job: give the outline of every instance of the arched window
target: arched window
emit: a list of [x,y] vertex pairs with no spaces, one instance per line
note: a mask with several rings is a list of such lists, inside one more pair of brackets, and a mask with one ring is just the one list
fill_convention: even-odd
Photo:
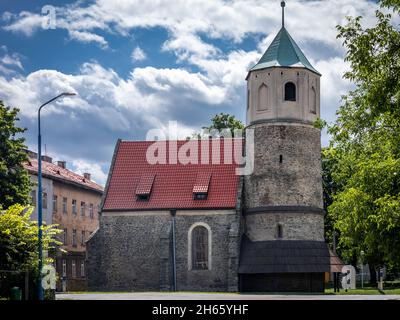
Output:
[[284,96],[284,100],[287,101],[296,101],[296,88],[295,84],[291,82],[287,82],[285,85]]
[[189,236],[189,270],[206,270],[211,269],[211,234],[209,226],[204,223],[196,223],[190,228],[188,236]]
[[268,94],[269,94],[267,85],[263,83],[259,88],[258,90],[258,94],[257,109],[258,110],[260,111],[267,110],[268,106]]
[[314,114],[316,114],[317,106],[317,100],[316,91],[314,87],[311,88],[310,99],[310,112]]

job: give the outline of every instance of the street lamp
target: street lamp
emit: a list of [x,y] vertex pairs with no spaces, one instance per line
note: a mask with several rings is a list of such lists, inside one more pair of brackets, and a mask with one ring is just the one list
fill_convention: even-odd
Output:
[[42,244],[42,170],[41,147],[41,126],[40,117],[41,109],[46,105],[64,96],[72,96],[77,95],[74,93],[64,92],[46,102],[39,107],[38,112],[38,245],[39,265],[38,267],[39,271],[38,296],[39,300],[43,300],[42,276],[41,272],[42,272],[43,261]]

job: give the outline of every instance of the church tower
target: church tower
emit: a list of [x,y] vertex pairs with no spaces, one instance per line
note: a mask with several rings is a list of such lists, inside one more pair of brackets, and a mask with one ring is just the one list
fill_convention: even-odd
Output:
[[267,50],[256,65],[251,68],[247,76],[247,106],[246,121],[247,129],[254,129],[254,172],[244,178],[244,235],[242,240],[239,276],[241,291],[323,291],[324,272],[329,272],[329,252],[324,240],[324,219],[321,165],[321,151],[320,130],[312,124],[320,115],[320,74],[310,63],[284,26],[284,12],[285,2],[282,0],[282,27]]

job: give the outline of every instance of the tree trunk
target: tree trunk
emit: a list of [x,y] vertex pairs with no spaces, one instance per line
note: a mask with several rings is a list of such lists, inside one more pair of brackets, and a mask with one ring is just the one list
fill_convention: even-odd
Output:
[[377,279],[376,274],[375,265],[371,264],[372,263],[367,264],[369,265],[370,277],[370,282],[373,287],[376,287],[377,285]]

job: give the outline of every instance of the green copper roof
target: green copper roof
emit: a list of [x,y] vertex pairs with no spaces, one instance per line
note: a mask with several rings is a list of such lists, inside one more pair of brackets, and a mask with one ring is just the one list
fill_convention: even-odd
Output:
[[267,50],[256,65],[249,70],[252,71],[262,69],[270,67],[302,67],[314,72],[320,74],[310,63],[301,50],[287,31],[283,26]]

